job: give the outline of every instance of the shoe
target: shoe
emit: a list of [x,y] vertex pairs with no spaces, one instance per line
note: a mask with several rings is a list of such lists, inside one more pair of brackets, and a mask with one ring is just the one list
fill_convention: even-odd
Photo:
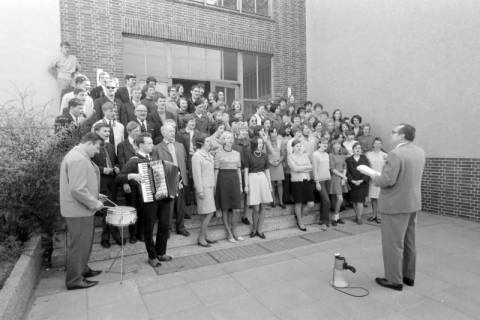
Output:
[[241,236],[236,236],[238,237],[234,237],[236,241],[244,241],[244,238]]
[[279,206],[283,209],[287,208],[286,207],[286,205],[282,203],[283,204],[279,204]]
[[339,218],[336,222],[340,224],[345,224],[344,220],[343,220]]
[[137,235],[136,237],[138,241],[143,242],[144,242],[144,235],[143,234],[141,235]]
[[88,271],[83,274],[84,279],[85,278],[88,278],[97,276],[103,272],[100,270],[95,270],[89,269]]
[[184,219],[188,219],[188,220],[192,219],[191,215],[186,215],[185,214]]
[[198,242],[198,244],[197,242],[198,246],[205,247],[212,247],[211,244],[207,243]]
[[321,230],[324,231],[328,230],[328,229],[327,225],[323,224],[321,226]]
[[395,290],[400,291],[402,291],[403,287],[403,285],[401,284],[396,284],[391,282],[384,278],[375,278],[375,281],[381,286]]
[[98,281],[83,280],[83,282],[79,283],[79,284],[68,287],[67,286],[67,290],[85,289],[92,287],[98,284]]
[[358,218],[360,219],[356,219],[358,220],[356,221],[358,225],[362,225],[363,223],[363,219],[362,218]]
[[218,242],[219,241],[215,240],[206,239],[206,242],[210,244],[214,244]]
[[154,268],[160,267],[161,265],[160,260],[159,262],[158,258],[153,258],[155,259],[148,259],[148,263]]
[[367,220],[367,221],[372,222],[372,221],[376,221],[376,217],[369,217]]
[[236,243],[237,242],[233,237],[231,238],[227,238],[227,242],[228,241],[232,243]]
[[404,277],[403,280],[403,282],[405,285],[413,287],[414,285],[414,280],[406,277]]
[[178,229],[177,234],[182,235],[186,237],[188,237],[190,234],[187,230],[183,229],[184,230],[179,230]]
[[337,224],[337,221],[334,220],[331,222],[332,226],[335,226],[333,227],[337,226],[338,222]]
[[243,217],[241,220],[242,223],[246,225],[250,225],[250,223],[247,217]]
[[376,218],[375,220],[377,224],[381,224],[381,219],[377,217]]
[[273,208],[275,208],[277,206],[276,203],[273,202],[269,205]]
[[174,257],[165,254],[164,255],[158,256],[157,259],[162,262],[167,262],[172,260],[173,258]]
[[308,231],[307,230],[306,226],[305,228],[304,226],[303,228],[299,226],[298,228],[300,228],[298,229],[304,232]]
[[252,231],[250,234],[250,238],[254,238],[257,234],[256,232]]
[[104,248],[110,248],[111,246],[110,242],[107,240],[102,240],[101,242],[101,246]]
[[122,244],[124,245],[126,244],[126,240],[125,237],[122,241],[121,238],[117,238],[115,239],[114,240],[117,245],[122,246]]
[[265,239],[266,239],[266,237],[264,233],[263,232],[261,233],[257,232],[256,235],[258,235],[260,238]]
[[130,237],[129,241],[131,244],[135,244],[138,240],[137,239],[134,235]]

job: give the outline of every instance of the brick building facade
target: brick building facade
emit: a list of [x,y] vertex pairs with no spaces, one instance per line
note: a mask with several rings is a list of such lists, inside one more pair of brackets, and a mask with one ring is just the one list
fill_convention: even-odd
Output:
[[[93,80],[96,75],[96,69],[100,68],[108,72],[114,77],[123,78],[124,73],[133,71],[124,69],[125,51],[125,39],[140,39],[149,42],[162,42],[238,52],[240,56],[244,53],[260,54],[271,58],[271,79],[267,84],[271,86],[270,97],[274,98],[287,95],[287,88],[290,87],[297,101],[304,101],[307,95],[306,74],[305,0],[279,1],[260,1],[268,4],[268,15],[241,12],[242,1],[237,0],[238,10],[211,5],[212,1],[186,0],[60,0],[60,10],[62,39],[70,42],[83,67],[83,72]],[[243,101],[242,79],[240,74],[237,83],[240,93],[239,99]],[[222,0],[213,2],[222,4],[233,1]],[[242,0],[253,3],[260,0]],[[176,78],[173,73],[167,77]]]

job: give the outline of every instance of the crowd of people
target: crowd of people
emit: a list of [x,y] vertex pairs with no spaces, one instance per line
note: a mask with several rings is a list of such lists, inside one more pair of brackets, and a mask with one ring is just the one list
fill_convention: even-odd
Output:
[[[103,193],[113,202],[124,201],[127,206],[135,207],[138,217],[135,224],[129,226],[129,242],[145,241],[149,264],[156,269],[164,261],[169,261],[173,258],[166,254],[168,237],[173,229],[187,238],[190,234],[183,221],[190,218],[188,212],[200,215],[202,219],[198,240],[199,247],[211,247],[216,241],[208,237],[208,226],[213,215],[222,215],[227,241],[234,243],[245,239],[236,231],[235,213],[241,214],[241,222],[251,226],[250,237],[266,238],[263,228],[266,206],[286,208],[287,204],[292,205],[298,228],[302,231],[307,231],[303,218],[306,209],[313,208],[315,202],[319,202],[318,222],[324,232],[332,225],[345,224],[340,214],[346,203],[354,207],[356,224],[363,224],[363,212],[367,200],[371,203],[373,214],[368,220],[381,224],[377,211],[380,188],[395,187],[395,177],[391,168],[379,178],[358,170],[358,165],[365,165],[381,173],[388,155],[382,150],[382,139],[372,136],[372,127],[359,115],[345,116],[340,108],[329,112],[321,104],[308,101],[299,106],[291,97],[257,103],[254,113],[247,116],[239,100],[228,106],[222,92],[207,92],[201,83],[185,88],[180,84],[170,85],[166,95],[156,91],[156,79],[149,75],[143,87],[137,85],[135,74],[125,74],[123,87],[105,71],[99,75],[99,86],[91,88],[89,78],[74,72],[70,85],[62,91],[60,114],[55,121],[55,130],[62,133],[80,126],[92,130],[65,156],[61,169],[61,210],[74,239],[69,252],[74,254],[67,264],[67,285],[68,289],[89,288],[97,283],[86,279],[101,272],[89,269],[87,263],[91,248],[93,224],[92,211],[104,216],[106,208],[98,198]],[[139,164],[160,159],[172,164],[178,171],[178,192],[171,198],[146,202],[142,196],[141,186],[144,181],[138,169]],[[123,245],[118,228],[108,225],[104,219],[101,246],[110,247],[110,236],[119,245]],[[415,129],[408,125],[401,125],[391,134],[401,137],[401,145],[406,145],[414,139]],[[401,290],[397,274],[377,279],[378,284]],[[385,237],[384,242],[392,243],[396,249],[398,240]],[[396,269],[401,259],[390,255],[387,259],[394,260]],[[94,182],[95,174],[101,176],[99,189]],[[156,240],[152,239],[156,219],[158,223]],[[413,274],[410,267],[408,284],[413,286]],[[251,219],[246,215],[251,207]],[[421,151],[417,162],[421,164]],[[403,164],[398,162],[397,172]]]

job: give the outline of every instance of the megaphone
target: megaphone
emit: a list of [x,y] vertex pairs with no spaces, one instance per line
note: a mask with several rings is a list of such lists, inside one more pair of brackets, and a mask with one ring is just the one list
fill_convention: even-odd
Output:
[[334,261],[333,276],[332,281],[331,283],[333,287],[340,288],[344,288],[349,287],[349,284],[345,275],[345,270],[349,270],[354,273],[356,272],[356,269],[352,266],[347,263],[345,257],[344,257],[337,253],[334,257]]

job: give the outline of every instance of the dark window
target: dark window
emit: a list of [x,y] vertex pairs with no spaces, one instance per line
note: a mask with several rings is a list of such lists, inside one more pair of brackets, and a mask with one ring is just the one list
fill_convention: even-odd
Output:
[[258,56],[258,87],[259,93],[258,95],[260,99],[264,99],[271,95],[271,58],[266,56]]
[[237,81],[238,79],[237,57],[237,53],[235,52],[227,51],[223,51],[223,79],[226,80],[230,80]]
[[244,94],[244,98],[249,99],[257,99],[257,67],[256,63],[257,58],[256,55],[248,54],[243,54],[243,76]]

